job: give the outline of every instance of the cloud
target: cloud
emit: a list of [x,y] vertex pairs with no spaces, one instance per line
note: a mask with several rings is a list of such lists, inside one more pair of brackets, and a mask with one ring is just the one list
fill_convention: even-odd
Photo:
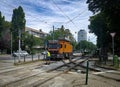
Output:
[[25,14],[26,22],[26,26],[36,29],[42,29],[43,31],[48,33],[51,30],[53,25],[57,28],[61,27],[61,25],[64,25],[65,28],[70,29],[70,32],[71,30],[72,34],[76,34],[73,32],[76,32],[80,30],[81,29],[85,29],[88,33],[89,18],[92,14],[88,9],[86,2],[86,0],[1,0],[0,3],[0,10],[4,16],[5,16],[6,20],[11,21],[13,10],[14,9],[19,7],[17,6],[22,6],[24,10]]

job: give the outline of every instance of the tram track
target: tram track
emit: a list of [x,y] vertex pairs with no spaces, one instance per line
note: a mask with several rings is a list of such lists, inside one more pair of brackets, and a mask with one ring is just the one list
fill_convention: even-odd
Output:
[[[68,68],[64,70],[62,71],[64,72],[60,72],[55,75],[50,77],[51,78],[43,79],[41,80],[43,81],[39,80],[36,82],[32,84],[26,86],[24,87],[39,87],[45,83],[59,76],[68,72],[69,72],[69,70],[73,69],[76,65],[77,67],[77,63],[75,66],[71,66]],[[65,66],[67,65],[65,64],[63,65],[62,65],[53,69],[47,71],[47,73],[50,73],[55,71],[59,72],[56,70]],[[82,63],[83,61],[87,61],[85,60],[84,60],[79,63]],[[67,64],[71,64],[69,63],[71,62],[67,63]],[[32,85],[33,86],[31,86],[31,85]]]
[[[86,67],[82,67],[82,62],[83,64],[86,60],[90,59],[88,57],[84,59],[83,58],[73,59],[73,60],[68,62],[64,61],[61,62],[64,63],[60,65],[53,68],[50,68],[46,69],[46,68],[51,66],[53,64],[42,66],[42,64],[38,66],[34,67],[30,67],[29,69],[22,73],[22,72],[18,74],[12,76],[15,77],[17,78],[10,81],[4,83],[0,85],[2,87],[18,87],[16,86],[23,87],[39,87],[45,83],[61,75],[70,72],[68,71],[76,70],[74,71],[80,70],[85,73]],[[94,72],[92,71],[96,72],[95,70],[91,69],[89,70],[91,71]],[[20,69],[23,70],[25,69]]]
[[[64,70],[62,71],[64,72],[59,72],[59,73],[49,78],[45,79],[41,81],[37,81],[36,83],[32,84],[31,85],[34,85],[32,87],[39,87],[45,83],[59,76],[68,72],[72,69],[79,65],[79,63],[82,63],[88,59],[85,59],[81,61],[76,64],[76,62],[74,66],[69,66],[70,67]],[[54,72],[54,70],[58,72],[57,69],[61,68],[67,65],[68,66],[68,64],[74,63],[72,62],[74,61],[70,62],[66,64],[66,63],[63,65],[51,70],[47,71],[47,72],[51,73],[49,72]],[[26,87],[31,87],[30,85],[29,86]],[[75,61],[76,61],[76,60],[75,59]]]
[[5,86],[12,87],[17,87],[15,86],[10,86],[8,85],[13,84],[21,81],[26,79],[33,78],[33,77],[38,75],[39,74],[41,73],[39,72],[34,71],[34,69],[43,65],[45,64],[43,63],[39,64],[38,66],[38,64],[27,66],[21,67],[13,68],[6,70],[0,71],[0,78],[1,82],[0,83],[0,87],[7,87]]
[[[9,67],[4,69],[0,69],[0,75],[6,75],[9,74],[7,75],[12,74],[19,72],[24,71],[29,69],[30,70],[34,69],[38,67],[40,67],[45,64],[45,61],[43,61],[40,63],[34,64],[36,63],[29,65],[21,65],[14,67],[16,66],[12,67]],[[52,62],[50,63],[54,63],[56,62]]]
[[[33,71],[31,73],[29,70],[25,72],[14,75],[11,76],[18,78],[11,81],[7,82],[1,85],[4,87],[5,85],[5,87],[9,87],[16,86],[18,84],[23,83],[21,82],[26,82],[27,81],[28,83],[28,80],[37,78],[39,74],[40,75],[42,73],[48,72],[47,73],[50,71],[53,71],[51,69],[46,71],[41,72],[37,72],[37,73]],[[10,72],[11,71],[9,71],[5,73],[4,71],[4,75],[11,74],[9,73],[13,74],[11,73],[16,72],[16,70],[14,70]],[[18,72],[20,71],[18,70],[22,71],[20,70],[24,70],[24,68],[22,68],[17,70],[19,71]],[[63,72],[64,73],[66,72],[69,71],[69,69]],[[65,64],[66,65],[61,65],[63,66],[67,65]],[[52,79],[54,77],[53,75]],[[58,68],[61,66],[57,67]],[[32,69],[31,67],[30,69]],[[35,68],[35,67],[34,66],[34,68]],[[55,69],[54,68],[54,70],[55,70]],[[2,74],[3,74],[3,73],[2,72]],[[34,74],[33,75],[33,73],[34,73]],[[61,72],[61,74],[62,74],[62,73]]]

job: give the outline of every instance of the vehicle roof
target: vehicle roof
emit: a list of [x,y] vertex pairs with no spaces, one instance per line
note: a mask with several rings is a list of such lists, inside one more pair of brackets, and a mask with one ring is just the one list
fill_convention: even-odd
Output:
[[49,43],[58,43],[60,41],[64,41],[71,42],[67,39],[61,38],[57,40],[48,40]]

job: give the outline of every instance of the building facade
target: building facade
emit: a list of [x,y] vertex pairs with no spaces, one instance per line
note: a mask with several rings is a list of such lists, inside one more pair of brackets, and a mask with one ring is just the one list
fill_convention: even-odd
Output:
[[[44,32],[43,33],[42,29],[38,30],[32,28],[27,27],[25,28],[25,32],[27,32],[29,34],[39,38],[44,38],[49,34]],[[38,46],[34,46],[32,47],[36,50],[44,49],[44,46],[43,45],[39,45]]]
[[27,31],[29,35],[30,34],[36,37],[43,38],[47,36],[48,34],[42,31],[42,29],[38,30],[32,28],[26,27],[25,29],[26,33]]
[[78,42],[79,42],[83,40],[87,40],[87,32],[84,30],[80,30],[78,33]]

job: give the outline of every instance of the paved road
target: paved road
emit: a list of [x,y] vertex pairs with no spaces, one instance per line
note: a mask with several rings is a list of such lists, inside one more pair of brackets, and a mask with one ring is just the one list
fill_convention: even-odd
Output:
[[[14,63],[18,63],[18,57],[15,57],[15,60],[13,56],[12,58],[11,55],[0,55],[0,70],[11,68],[16,67],[14,64]],[[31,61],[32,61],[32,57],[30,56],[26,57],[25,60],[26,62]],[[34,55],[33,57],[33,61],[38,60],[38,55]],[[21,63],[24,63],[24,58],[22,56],[21,61]],[[40,59],[43,59],[44,58],[42,54],[40,57]]]
[[14,59],[10,56],[12,55],[0,55],[0,60],[11,60]]

